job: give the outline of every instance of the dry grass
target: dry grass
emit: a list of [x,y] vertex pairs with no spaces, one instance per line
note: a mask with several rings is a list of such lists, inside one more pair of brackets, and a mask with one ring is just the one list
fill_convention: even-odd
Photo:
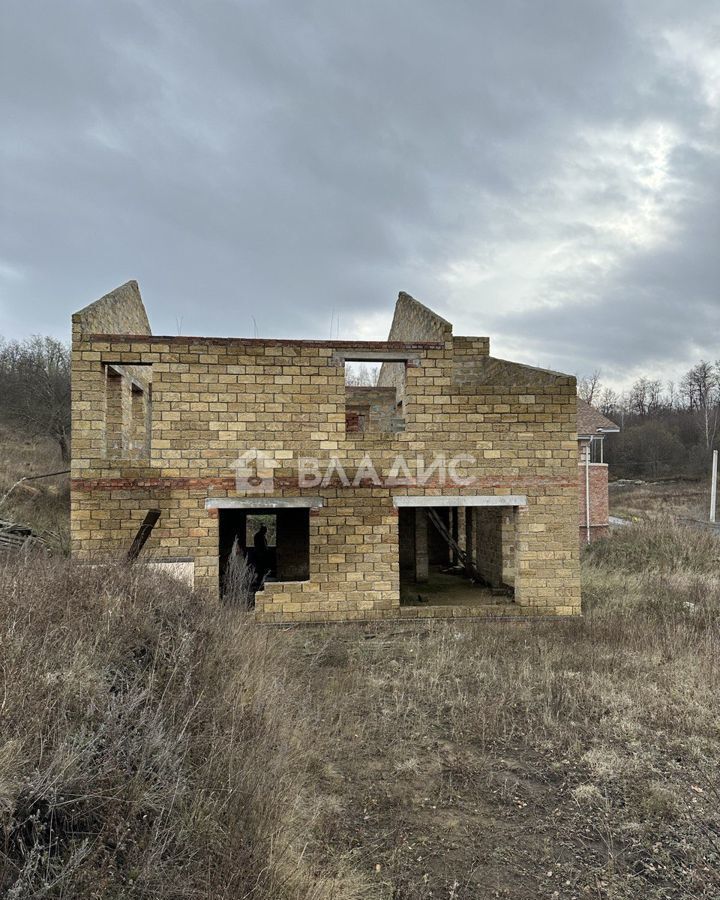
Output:
[[231,607],[242,610],[249,610],[253,606],[257,577],[254,567],[249,563],[245,554],[241,551],[238,538],[234,539],[232,550],[226,562],[222,590],[222,602]]
[[249,626],[242,613],[214,607],[173,582],[141,569],[84,568],[62,561],[37,560],[24,568],[9,564],[0,569],[0,637],[3,646],[0,735],[0,894],[12,899],[46,897],[81,898],[306,898],[361,897],[339,854],[327,865],[312,856],[312,824],[323,808],[307,775],[306,750],[312,739],[302,715],[302,698],[274,651],[271,632]]
[[609,487],[611,514],[625,518],[641,520],[671,515],[707,521],[709,513],[710,490],[709,481],[678,480],[657,483],[624,481],[612,482]]
[[66,562],[0,573],[0,619],[5,684],[0,743],[0,800],[3,816],[6,889],[12,897],[302,898],[404,900],[506,898],[708,898],[720,895],[720,713],[720,573],[717,540],[675,527],[651,523],[592,546],[584,558],[585,617],[582,621],[354,626],[272,629],[254,626],[238,610],[212,605],[171,583],[138,570],[82,570]]
[[[308,680],[323,780],[334,792],[339,813],[326,839],[332,848],[352,849],[359,870],[374,874],[378,897],[413,898],[448,897],[714,897],[720,894],[720,823],[717,767],[720,762],[719,667],[720,576],[716,544],[707,543],[686,557],[684,549],[697,533],[671,530],[658,542],[650,529],[640,534],[619,533],[607,547],[596,546],[585,562],[586,617],[583,621],[508,625],[434,625],[407,631],[381,629],[317,631],[294,637],[294,652],[307,654],[297,676]],[[623,571],[614,562],[644,555],[645,566]]]
[[720,538],[709,529],[699,529],[689,525],[679,524],[669,516],[658,516],[653,519],[644,520],[632,526],[618,529],[611,540],[598,541],[586,551],[586,561],[597,570],[627,574],[676,573],[695,576],[720,572]]

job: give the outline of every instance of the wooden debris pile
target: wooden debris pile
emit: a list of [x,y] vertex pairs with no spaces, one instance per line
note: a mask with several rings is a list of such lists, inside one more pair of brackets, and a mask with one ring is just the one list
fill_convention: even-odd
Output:
[[32,529],[26,526],[8,521],[0,520],[0,553],[5,552],[12,552],[46,550],[46,545],[45,541],[33,532]]

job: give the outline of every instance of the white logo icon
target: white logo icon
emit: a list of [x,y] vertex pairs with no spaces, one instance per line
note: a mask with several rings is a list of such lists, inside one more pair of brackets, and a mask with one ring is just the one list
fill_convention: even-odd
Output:
[[278,464],[272,455],[261,450],[251,449],[241,455],[234,463],[236,482],[236,489],[238,493],[268,493],[274,491],[274,470]]

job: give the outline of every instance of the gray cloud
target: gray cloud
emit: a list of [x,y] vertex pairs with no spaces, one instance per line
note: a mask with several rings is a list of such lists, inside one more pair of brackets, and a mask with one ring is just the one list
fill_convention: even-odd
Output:
[[698,355],[713,356],[718,322],[718,90],[720,20],[715,3],[583,0],[433,3],[428,0],[361,3],[237,0],[95,3],[8,0],[0,30],[1,115],[7,126],[0,135],[0,332],[16,336],[36,331],[66,334],[69,312],[130,277],[139,279],[156,332],[248,334],[257,320],[260,335],[328,336],[331,311],[341,319],[341,336],[383,337],[397,289],[410,290],[456,322],[456,331],[491,333],[497,352],[575,372],[601,367],[618,382],[647,365],[670,370]]

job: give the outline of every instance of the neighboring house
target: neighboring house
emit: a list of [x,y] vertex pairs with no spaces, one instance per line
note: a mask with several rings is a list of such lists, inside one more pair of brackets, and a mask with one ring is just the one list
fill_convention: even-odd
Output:
[[579,521],[581,542],[589,543],[596,538],[606,534],[609,526],[608,467],[604,460],[603,443],[606,434],[619,432],[619,427],[579,397],[577,403],[578,458],[579,470]]
[[[72,316],[73,432],[71,531],[73,556],[93,561],[126,553],[147,513],[159,518],[142,553],[156,564],[183,572],[210,595],[221,596],[227,562],[233,552],[242,553],[268,576],[255,598],[255,617],[264,622],[332,621],[461,616],[575,615],[580,613],[576,380],[572,377],[491,357],[488,337],[454,336],[452,325],[408,295],[399,295],[388,342],[153,336],[136,282],[129,282]],[[377,386],[355,388],[346,384],[346,363],[382,364]]]

